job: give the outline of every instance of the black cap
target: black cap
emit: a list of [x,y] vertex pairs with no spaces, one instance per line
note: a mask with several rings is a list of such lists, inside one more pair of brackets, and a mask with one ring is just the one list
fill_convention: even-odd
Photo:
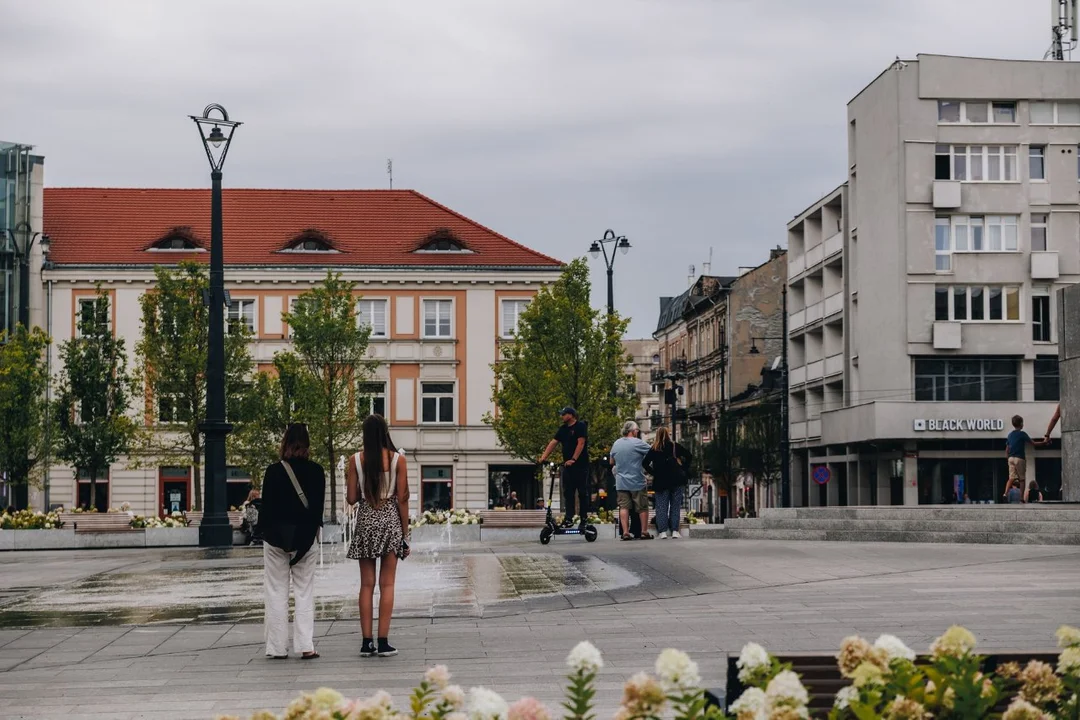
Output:
[[578,415],[577,411],[571,406],[566,406],[559,411],[560,416],[568,414],[572,415],[576,418]]

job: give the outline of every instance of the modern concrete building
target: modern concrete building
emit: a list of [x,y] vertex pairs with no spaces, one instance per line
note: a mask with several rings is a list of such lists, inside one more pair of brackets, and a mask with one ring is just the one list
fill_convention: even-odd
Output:
[[[1013,414],[1023,415],[1030,435],[1041,437],[1058,399],[1058,329],[1055,322],[1058,288],[1080,281],[1080,64],[920,55],[917,60],[893,64],[848,103],[848,179],[789,223],[789,356],[793,494],[795,505],[904,504],[1000,500],[1007,476],[1003,442]],[[1048,499],[1061,496],[1060,443],[1047,448],[1036,449],[1027,466]]]

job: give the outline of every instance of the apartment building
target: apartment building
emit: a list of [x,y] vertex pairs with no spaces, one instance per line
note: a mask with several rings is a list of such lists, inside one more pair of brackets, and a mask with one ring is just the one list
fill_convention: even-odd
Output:
[[[1022,415],[1032,436],[1040,437],[1059,397],[1057,290],[1080,279],[1080,64],[922,55],[890,66],[848,103],[848,176],[845,182],[788,223],[790,430],[795,505],[923,504],[959,501],[992,502],[1000,498],[1008,475],[1003,450],[1012,415]],[[1050,448],[1036,450],[1028,472],[1049,499],[1061,496],[1061,446],[1056,438]]]
[[[246,324],[253,336],[251,351],[258,369],[269,369],[274,353],[290,347],[290,330],[281,315],[297,297],[323,279],[328,268],[357,283],[357,320],[371,325],[370,355],[379,362],[375,375],[362,390],[373,399],[367,409],[387,416],[395,442],[409,454],[415,508],[487,508],[491,478],[532,477],[532,468],[504,453],[482,416],[491,410],[492,368],[500,339],[512,337],[521,311],[538,289],[560,276],[561,262],[521,245],[411,190],[338,190],[330,191],[225,189],[223,198],[225,279],[230,298],[228,321]],[[154,288],[154,266],[208,260],[210,191],[204,190],[49,188],[45,191],[45,227],[52,238],[41,279],[46,299],[37,322],[52,335],[51,367],[58,368],[58,346],[74,334],[81,304],[92,301],[97,282],[108,292],[114,333],[123,337],[130,353],[141,335],[140,295]],[[128,501],[136,513],[157,514],[167,505],[188,509],[193,504],[191,467],[133,468],[121,461],[110,468],[95,504],[115,507]],[[50,502],[71,506],[90,502],[88,484],[64,466],[49,470]],[[229,469],[229,503],[239,504],[251,480],[238,469]]]
[[626,372],[634,378],[636,395],[639,400],[639,406],[635,418],[642,430],[644,439],[652,440],[654,427],[662,425],[663,398],[658,385],[654,381],[660,368],[659,343],[650,337],[643,339],[628,339],[623,341],[623,347],[630,360]]

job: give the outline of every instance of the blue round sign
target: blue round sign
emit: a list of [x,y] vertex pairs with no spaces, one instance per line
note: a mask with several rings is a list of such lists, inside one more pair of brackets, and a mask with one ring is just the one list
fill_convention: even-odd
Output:
[[828,466],[824,465],[819,465],[814,467],[812,473],[812,477],[815,482],[820,485],[827,484],[831,478],[831,472]]

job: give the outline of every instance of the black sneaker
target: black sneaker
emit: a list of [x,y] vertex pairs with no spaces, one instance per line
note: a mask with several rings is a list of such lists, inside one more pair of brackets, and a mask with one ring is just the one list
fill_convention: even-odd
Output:
[[378,657],[386,657],[398,655],[397,649],[390,645],[387,638],[378,638]]
[[362,648],[361,646],[360,656],[364,658],[375,656],[377,654],[373,639],[369,638],[364,638],[362,642]]

